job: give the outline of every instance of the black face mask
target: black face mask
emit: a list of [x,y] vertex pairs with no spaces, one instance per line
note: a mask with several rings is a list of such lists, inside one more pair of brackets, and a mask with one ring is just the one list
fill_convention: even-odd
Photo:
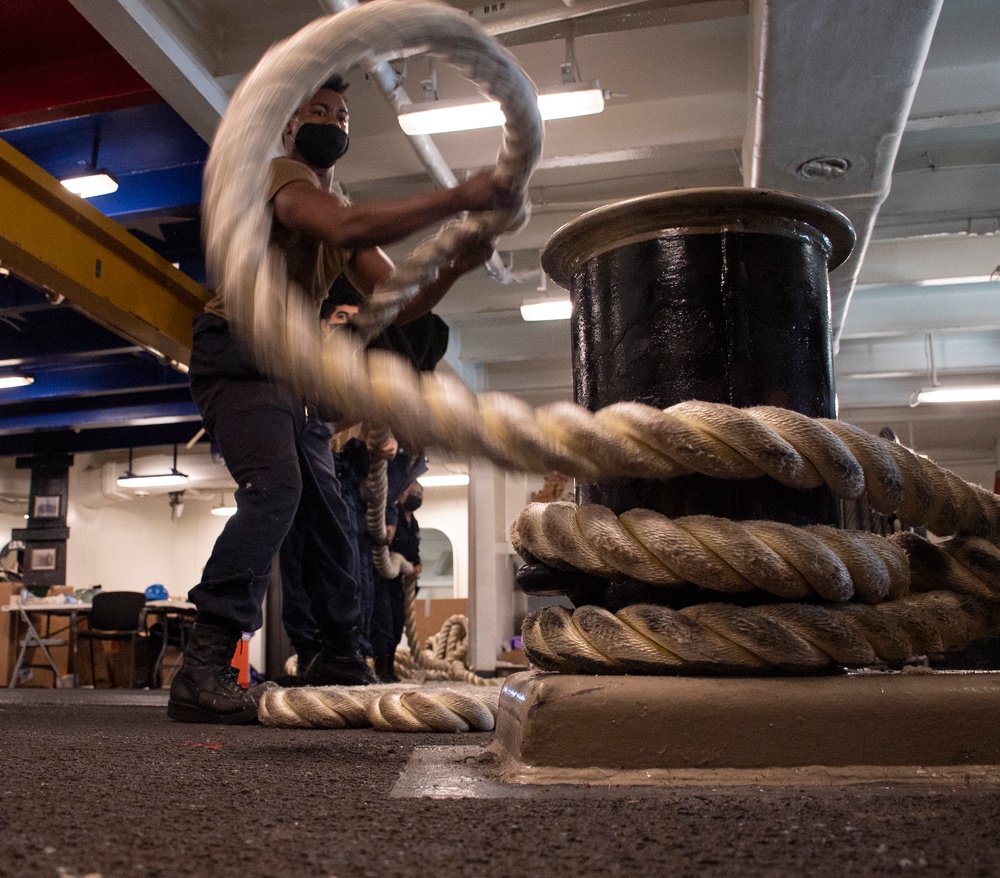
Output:
[[422,501],[422,496],[410,495],[401,504],[404,510],[411,512],[413,512],[420,508]]
[[331,168],[346,152],[349,145],[349,135],[337,125],[316,123],[304,123],[299,128],[295,137],[295,145],[298,152],[313,167],[324,169]]

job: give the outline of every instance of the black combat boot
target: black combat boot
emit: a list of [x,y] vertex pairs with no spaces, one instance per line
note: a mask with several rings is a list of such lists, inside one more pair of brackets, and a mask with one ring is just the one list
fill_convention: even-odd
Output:
[[191,632],[185,650],[182,665],[172,682],[167,710],[169,718],[183,722],[227,724],[251,724],[257,721],[258,702],[265,689],[274,684],[265,684],[246,690],[237,683],[238,671],[231,664],[241,632],[225,627],[201,623],[196,623]]
[[356,632],[352,629],[348,631],[324,636],[322,650],[304,670],[300,670],[300,684],[307,686],[358,686],[378,683],[377,679],[358,648]]
[[385,683],[393,683],[400,682],[394,671],[394,654],[387,655],[380,654],[375,656],[375,671],[380,682]]

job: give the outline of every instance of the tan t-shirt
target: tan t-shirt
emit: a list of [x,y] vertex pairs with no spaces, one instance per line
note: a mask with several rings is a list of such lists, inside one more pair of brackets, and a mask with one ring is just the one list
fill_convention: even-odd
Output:
[[[343,271],[352,256],[352,250],[332,246],[309,234],[287,228],[275,221],[272,228],[271,240],[283,250],[291,279],[311,296],[318,316],[320,304],[327,297],[331,284]],[[301,180],[322,189],[321,181],[312,169],[298,161],[283,156],[271,160],[271,180],[267,197],[270,202],[279,190],[290,183]],[[204,309],[226,319],[224,296],[218,292]]]

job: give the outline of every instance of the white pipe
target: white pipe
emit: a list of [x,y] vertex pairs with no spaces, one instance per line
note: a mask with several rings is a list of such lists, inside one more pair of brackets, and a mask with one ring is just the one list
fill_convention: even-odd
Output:
[[[415,135],[407,138],[420,160],[437,183],[445,188],[455,188],[458,184],[458,180],[429,135]],[[369,68],[368,72],[393,108],[397,116],[412,103],[396,73],[388,62],[384,61]],[[500,283],[506,284],[510,282],[510,273],[495,250],[485,265],[489,274]],[[358,5],[357,0],[324,0],[324,5],[333,13],[343,12]]]

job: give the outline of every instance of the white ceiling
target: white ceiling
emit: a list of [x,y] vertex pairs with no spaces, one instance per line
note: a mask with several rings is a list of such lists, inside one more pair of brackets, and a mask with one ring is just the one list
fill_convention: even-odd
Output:
[[[539,88],[559,84],[567,34],[574,33],[579,77],[599,81],[611,95],[603,115],[548,123],[543,157],[531,181],[532,217],[524,230],[501,239],[497,248],[514,281],[502,285],[481,269],[460,281],[438,309],[453,329],[449,361],[475,389],[508,391],[535,405],[572,397],[568,323],[525,324],[517,307],[540,288],[539,252],[555,229],[591,208],[630,197],[689,187],[756,185],[816,197],[845,212],[858,227],[860,243],[854,256],[831,277],[838,348],[835,364],[841,417],[875,431],[889,425],[908,443],[940,460],[993,460],[1000,431],[1000,404],[909,407],[911,394],[930,383],[931,363],[940,383],[1000,381],[1000,282],[923,286],[925,280],[990,275],[1000,263],[1000,2],[985,0],[736,0],[625,2],[536,0],[455,3],[502,39]],[[270,44],[334,8],[337,0],[73,0],[74,5],[197,132],[210,140],[230,93]],[[337,169],[338,180],[356,201],[425,190],[432,180],[402,133],[378,85],[358,70],[350,71],[351,151]],[[498,131],[437,135],[435,145],[456,175],[491,163],[499,145]],[[839,180],[809,181],[794,173],[803,161],[818,156],[845,157],[852,169]],[[425,58],[408,60],[403,85],[411,100],[420,101],[430,68]],[[438,68],[438,96],[461,97],[472,89],[453,72]],[[392,250],[398,258],[413,244]]]

